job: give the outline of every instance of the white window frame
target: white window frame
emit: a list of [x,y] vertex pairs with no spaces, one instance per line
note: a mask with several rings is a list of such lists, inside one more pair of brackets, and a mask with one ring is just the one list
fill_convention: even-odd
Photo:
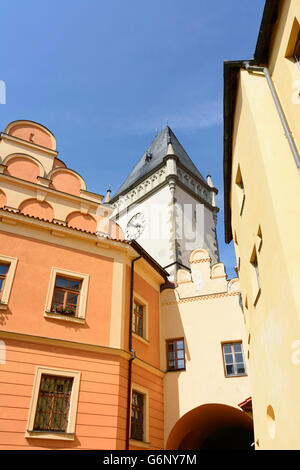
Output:
[[[143,336],[141,336],[136,333],[132,330],[132,334],[134,338],[139,340],[144,343],[144,344],[149,345],[149,339],[148,318],[148,311],[149,313],[148,303],[145,299],[135,292],[134,291],[133,300],[133,310],[134,308],[134,304],[135,300],[140,304],[143,306]],[[134,310],[131,315],[134,316]]]
[[4,285],[2,293],[0,300],[0,310],[7,309],[11,292],[13,282],[17,265],[18,260],[17,258],[9,257],[5,255],[0,255],[0,263],[6,264],[10,266],[9,267],[7,271]]
[[[134,391],[138,392],[144,396],[144,400],[143,421],[143,441],[135,440],[130,437],[130,443],[132,446],[148,448],[150,446],[149,437],[149,391],[144,387],[135,383],[131,383],[130,410],[130,415],[131,417],[132,401],[132,395]],[[130,425],[129,436],[131,436],[131,418],[130,421]]]
[[[76,417],[78,402],[80,379],[81,373],[78,371],[73,371],[61,369],[38,366],[36,370],[30,407],[25,437],[30,438],[66,440],[75,440],[75,431]],[[42,375],[50,375],[64,377],[72,377],[73,379],[68,418],[67,432],[43,431],[37,431],[33,429],[36,413],[41,380]]]

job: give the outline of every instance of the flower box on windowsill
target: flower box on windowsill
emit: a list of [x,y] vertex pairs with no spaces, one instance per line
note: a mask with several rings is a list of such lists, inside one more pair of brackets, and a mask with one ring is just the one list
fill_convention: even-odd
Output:
[[55,307],[57,308],[53,309],[53,313],[62,314],[60,315],[75,316],[76,314],[76,312],[74,308],[70,307],[65,307],[61,306],[59,307]]
[[65,314],[61,313],[57,313],[54,309],[50,311],[45,310],[44,314],[44,318],[45,317],[49,319],[58,320],[66,322],[73,322],[81,324],[85,324],[86,321],[85,318],[81,318],[75,315]]

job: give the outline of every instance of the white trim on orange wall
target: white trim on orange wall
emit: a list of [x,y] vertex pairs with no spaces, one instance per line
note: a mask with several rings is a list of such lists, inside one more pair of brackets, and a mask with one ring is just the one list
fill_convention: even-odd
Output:
[[0,254],[0,263],[2,262],[9,265],[2,294],[0,301],[0,311],[2,308],[2,310],[7,308],[11,291],[14,277],[18,260],[17,259],[17,258],[10,257],[3,255]]
[[[70,321],[77,321],[84,322],[86,317],[86,308],[88,291],[89,275],[54,267],[52,267],[51,272],[44,315],[44,316],[49,318],[62,319]],[[56,278],[57,275],[60,275],[82,281],[78,310],[78,314],[74,317],[68,317],[51,312],[51,308],[54,290]]]
[[[52,368],[47,368],[38,366],[36,370],[34,381],[31,401],[26,432],[24,437],[31,438],[53,439],[62,440],[74,440],[75,436],[75,430],[76,416],[78,401],[80,377],[81,373],[78,371],[74,371]],[[39,393],[40,385],[42,374],[52,375],[66,377],[73,377],[73,381],[72,388],[70,405],[68,417],[67,432],[53,432],[35,431],[33,430]]]
[[[149,390],[144,387],[135,383],[131,383],[130,409],[131,411],[132,403],[132,395],[133,391],[135,391],[142,394],[144,397],[143,430],[143,434],[144,438],[142,442],[134,439],[130,439],[130,444],[133,446],[139,446],[145,448],[150,446],[149,437]],[[131,420],[130,422],[130,437],[131,435]]]

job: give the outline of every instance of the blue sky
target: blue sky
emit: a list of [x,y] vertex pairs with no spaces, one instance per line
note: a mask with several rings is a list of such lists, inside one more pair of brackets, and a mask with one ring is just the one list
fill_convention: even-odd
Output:
[[52,131],[56,137],[60,158],[85,178],[88,190],[105,195],[109,183],[115,192],[154,138],[156,128],[160,131],[166,124],[166,120],[204,177],[210,170],[215,186],[219,189],[218,202],[220,211],[217,229],[221,259],[226,265],[228,275],[233,278],[235,261],[233,246],[224,244],[223,205],[223,137],[222,112],[223,90],[223,60],[250,59],[254,52],[265,0],[241,1],[237,0],[40,0],[11,0],[2,4],[1,25],[1,78],[6,84],[6,105],[0,105],[2,131],[9,122],[18,119],[27,119],[42,123]]

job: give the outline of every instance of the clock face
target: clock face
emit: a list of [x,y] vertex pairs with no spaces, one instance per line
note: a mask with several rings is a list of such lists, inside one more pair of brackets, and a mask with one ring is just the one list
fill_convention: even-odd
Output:
[[146,223],[144,215],[140,212],[140,213],[135,214],[129,221],[126,228],[126,233],[127,239],[131,240],[135,240],[140,236],[144,229]]

